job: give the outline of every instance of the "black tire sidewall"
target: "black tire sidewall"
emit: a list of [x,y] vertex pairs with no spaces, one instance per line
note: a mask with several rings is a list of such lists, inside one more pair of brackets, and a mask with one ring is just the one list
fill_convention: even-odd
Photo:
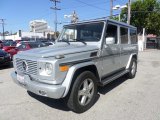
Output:
[[[97,93],[96,77],[95,76],[92,72],[88,71],[84,71],[86,72],[82,72],[76,79],[73,85],[70,96],[68,101],[70,105],[69,108],[71,108],[74,112],[81,113],[86,111],[87,110],[94,104]],[[90,102],[85,106],[80,105],[78,101],[78,94],[79,88],[82,83],[85,79],[86,79],[89,78],[93,81],[94,85],[94,93],[92,98]],[[70,103],[71,102],[73,103]]]
[[[136,76],[137,68],[137,60],[134,58],[132,58],[131,63],[129,69],[128,77],[131,79],[135,77]],[[134,74],[132,74],[131,70],[132,72],[132,66],[135,61],[136,69],[136,70]]]

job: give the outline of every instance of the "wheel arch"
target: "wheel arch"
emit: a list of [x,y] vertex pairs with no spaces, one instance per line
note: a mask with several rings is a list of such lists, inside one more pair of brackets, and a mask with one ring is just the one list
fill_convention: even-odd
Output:
[[69,70],[63,83],[61,84],[66,87],[65,93],[63,95],[64,98],[68,93],[70,89],[71,89],[74,82],[77,76],[84,71],[90,71],[95,74],[95,75],[97,79],[97,83],[100,79],[99,75],[98,70],[94,62],[85,62],[87,63],[82,63],[72,66]]
[[135,58],[137,61],[138,57],[137,53],[134,53],[130,55],[129,60],[127,64],[126,69],[128,69],[130,65],[132,58]]

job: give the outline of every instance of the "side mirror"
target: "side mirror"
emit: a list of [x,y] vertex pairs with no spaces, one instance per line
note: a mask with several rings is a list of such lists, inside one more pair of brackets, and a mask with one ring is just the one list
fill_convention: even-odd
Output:
[[115,38],[113,37],[107,37],[105,41],[107,45],[108,44],[115,44]]

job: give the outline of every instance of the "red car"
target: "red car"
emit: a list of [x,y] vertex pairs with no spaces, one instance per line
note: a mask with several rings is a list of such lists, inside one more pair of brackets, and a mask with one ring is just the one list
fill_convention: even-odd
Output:
[[15,48],[17,43],[13,41],[5,41],[2,43],[3,47],[2,49],[7,52],[11,49],[14,49]]
[[12,59],[14,55],[21,51],[24,51],[29,50],[35,48],[42,47],[46,46],[46,44],[38,42],[21,42],[16,45],[18,46],[14,48],[7,51],[9,53],[10,53]]

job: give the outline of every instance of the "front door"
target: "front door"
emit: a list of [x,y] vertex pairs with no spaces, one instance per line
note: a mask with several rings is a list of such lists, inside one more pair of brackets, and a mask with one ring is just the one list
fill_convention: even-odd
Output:
[[[113,24],[110,24],[110,22],[107,26],[106,34],[104,39],[105,39],[103,43],[102,54],[101,53],[102,57],[102,78],[104,78],[111,74],[116,72],[116,71],[120,69],[120,47],[118,39],[118,26]],[[110,38],[114,39],[114,42],[110,44],[106,44],[106,38]]]

